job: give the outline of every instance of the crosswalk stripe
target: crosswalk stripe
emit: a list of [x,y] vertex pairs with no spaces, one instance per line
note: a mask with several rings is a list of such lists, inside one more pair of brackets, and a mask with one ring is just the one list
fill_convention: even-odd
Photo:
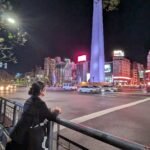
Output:
[[[90,115],[87,115],[80,117],[70,120],[70,121],[78,124],[82,123],[86,121],[88,121],[95,118],[108,114],[116,111],[124,109],[130,107],[140,104],[145,102],[150,101],[150,98],[144,98],[146,99],[139,100],[135,102],[133,102],[126,104],[110,108],[104,110],[89,114]],[[65,127],[61,127],[60,130],[65,129]],[[57,131],[56,127],[54,130],[55,131]]]

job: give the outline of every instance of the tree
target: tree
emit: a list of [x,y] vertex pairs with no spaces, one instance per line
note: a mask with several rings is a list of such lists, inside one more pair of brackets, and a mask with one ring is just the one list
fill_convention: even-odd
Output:
[[[19,24],[18,26],[13,19],[9,17],[15,17],[15,15],[12,16],[13,12],[13,8],[9,0],[0,0],[0,62],[6,63],[10,62],[17,63],[17,60],[14,54],[14,49],[15,49],[17,45],[24,45],[26,43],[27,39],[27,33],[23,31],[19,28]],[[11,0],[12,3],[13,0]],[[11,24],[13,25],[10,25]]]
[[111,11],[116,10],[118,5],[120,4],[120,0],[103,0],[103,8],[107,11]]

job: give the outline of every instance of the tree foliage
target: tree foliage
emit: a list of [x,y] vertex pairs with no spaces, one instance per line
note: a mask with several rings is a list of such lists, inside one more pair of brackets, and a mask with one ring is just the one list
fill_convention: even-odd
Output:
[[116,10],[118,5],[120,4],[120,0],[103,0],[103,8],[107,11],[111,11]]
[[[17,62],[16,58],[14,54],[14,50],[17,45],[24,45],[26,43],[27,39],[27,33],[23,31],[19,28],[19,25],[10,25],[10,24],[7,19],[9,18],[7,17],[15,17],[14,13],[13,12],[13,8],[9,0],[0,0],[0,62],[7,63],[5,62],[10,62],[17,63]],[[12,0],[11,1],[12,3]]]

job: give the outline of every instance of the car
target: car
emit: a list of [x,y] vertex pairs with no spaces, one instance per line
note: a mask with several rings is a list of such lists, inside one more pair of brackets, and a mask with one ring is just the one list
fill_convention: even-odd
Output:
[[113,86],[105,85],[101,87],[101,92],[117,92],[118,90],[118,88]]
[[100,93],[100,88],[96,86],[83,86],[78,88],[78,92],[83,93],[94,93],[92,94],[96,93]]
[[65,90],[77,90],[77,86],[75,84],[71,83],[63,83],[62,89],[63,88]]
[[0,91],[7,91],[16,89],[16,85],[11,84],[7,85],[9,84],[0,84]]

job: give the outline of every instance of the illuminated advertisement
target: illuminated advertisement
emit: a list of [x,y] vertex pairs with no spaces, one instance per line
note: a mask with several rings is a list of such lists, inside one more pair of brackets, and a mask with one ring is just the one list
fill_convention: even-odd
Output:
[[82,56],[78,56],[78,62],[82,62],[87,60],[87,59],[86,55],[80,55]]
[[112,71],[111,66],[111,64],[105,64],[104,69],[105,73],[110,73]]
[[139,71],[139,77],[140,79],[144,78],[144,71]]
[[115,50],[114,52],[114,56],[123,56],[121,57],[125,56],[124,52],[121,50]]

